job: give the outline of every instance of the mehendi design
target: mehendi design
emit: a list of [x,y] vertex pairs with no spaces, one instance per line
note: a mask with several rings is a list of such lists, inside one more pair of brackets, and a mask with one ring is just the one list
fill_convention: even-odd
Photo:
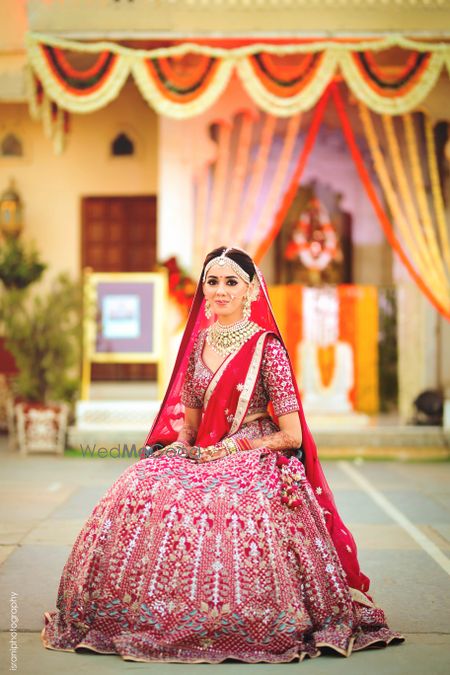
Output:
[[220,459],[228,454],[225,445],[221,442],[217,443],[217,444],[204,447],[197,446],[193,446],[190,450],[191,457],[194,458],[197,463],[203,463],[213,461]]
[[251,440],[252,449],[259,447],[266,447],[272,450],[279,451],[291,449],[297,449],[299,445],[298,441],[284,431],[279,431],[272,434]]

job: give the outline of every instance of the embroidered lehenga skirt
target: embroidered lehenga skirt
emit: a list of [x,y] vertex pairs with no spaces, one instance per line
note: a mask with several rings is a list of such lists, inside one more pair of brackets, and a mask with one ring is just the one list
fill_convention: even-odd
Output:
[[288,467],[297,477],[298,505],[293,509],[281,501],[282,484],[276,453],[258,449],[199,465],[184,458],[159,457],[141,460],[128,467],[97,504],[77,538],[62,572],[55,611],[45,612],[42,642],[50,649],[73,651],[82,646],[103,654],[117,654],[127,660],[219,663],[229,658],[251,663],[262,662],[278,663],[318,656],[326,646],[345,656],[370,646],[383,646],[402,637],[388,628],[382,609],[354,601],[322,515],[300,460],[291,456]]

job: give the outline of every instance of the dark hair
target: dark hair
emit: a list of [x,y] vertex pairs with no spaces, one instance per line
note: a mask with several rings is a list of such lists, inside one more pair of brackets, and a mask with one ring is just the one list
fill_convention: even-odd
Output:
[[[238,249],[230,248],[227,252],[225,257],[232,259],[235,262],[249,275],[251,282],[256,272],[254,262],[248,254]],[[202,277],[206,266],[210,261],[216,257],[218,257],[228,248],[224,246],[221,246],[208,253],[203,264]]]

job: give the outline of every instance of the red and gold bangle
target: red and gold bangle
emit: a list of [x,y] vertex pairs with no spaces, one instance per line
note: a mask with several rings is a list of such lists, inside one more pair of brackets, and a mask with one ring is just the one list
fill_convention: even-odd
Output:
[[239,447],[240,450],[243,451],[251,450],[252,448],[251,442],[249,438],[243,437],[245,438],[240,438],[235,440],[235,441]]

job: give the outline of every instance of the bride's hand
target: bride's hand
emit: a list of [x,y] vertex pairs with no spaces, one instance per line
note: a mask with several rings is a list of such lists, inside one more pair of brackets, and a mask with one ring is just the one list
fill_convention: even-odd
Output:
[[[150,455],[151,458],[158,457],[165,454],[167,448],[166,447],[162,447],[155,451]],[[167,447],[169,447],[168,445]]]
[[182,457],[190,459],[194,459],[195,457],[191,456],[191,446],[189,446],[185,443],[180,441],[174,441],[174,442],[164,447],[159,449],[152,453],[151,457],[158,457],[165,456],[169,458]]
[[195,461],[198,463],[204,463],[212,461],[215,461],[224,457],[227,455],[227,451],[225,447],[220,443],[216,444],[205,447],[194,446],[190,449],[192,455],[195,456]]

